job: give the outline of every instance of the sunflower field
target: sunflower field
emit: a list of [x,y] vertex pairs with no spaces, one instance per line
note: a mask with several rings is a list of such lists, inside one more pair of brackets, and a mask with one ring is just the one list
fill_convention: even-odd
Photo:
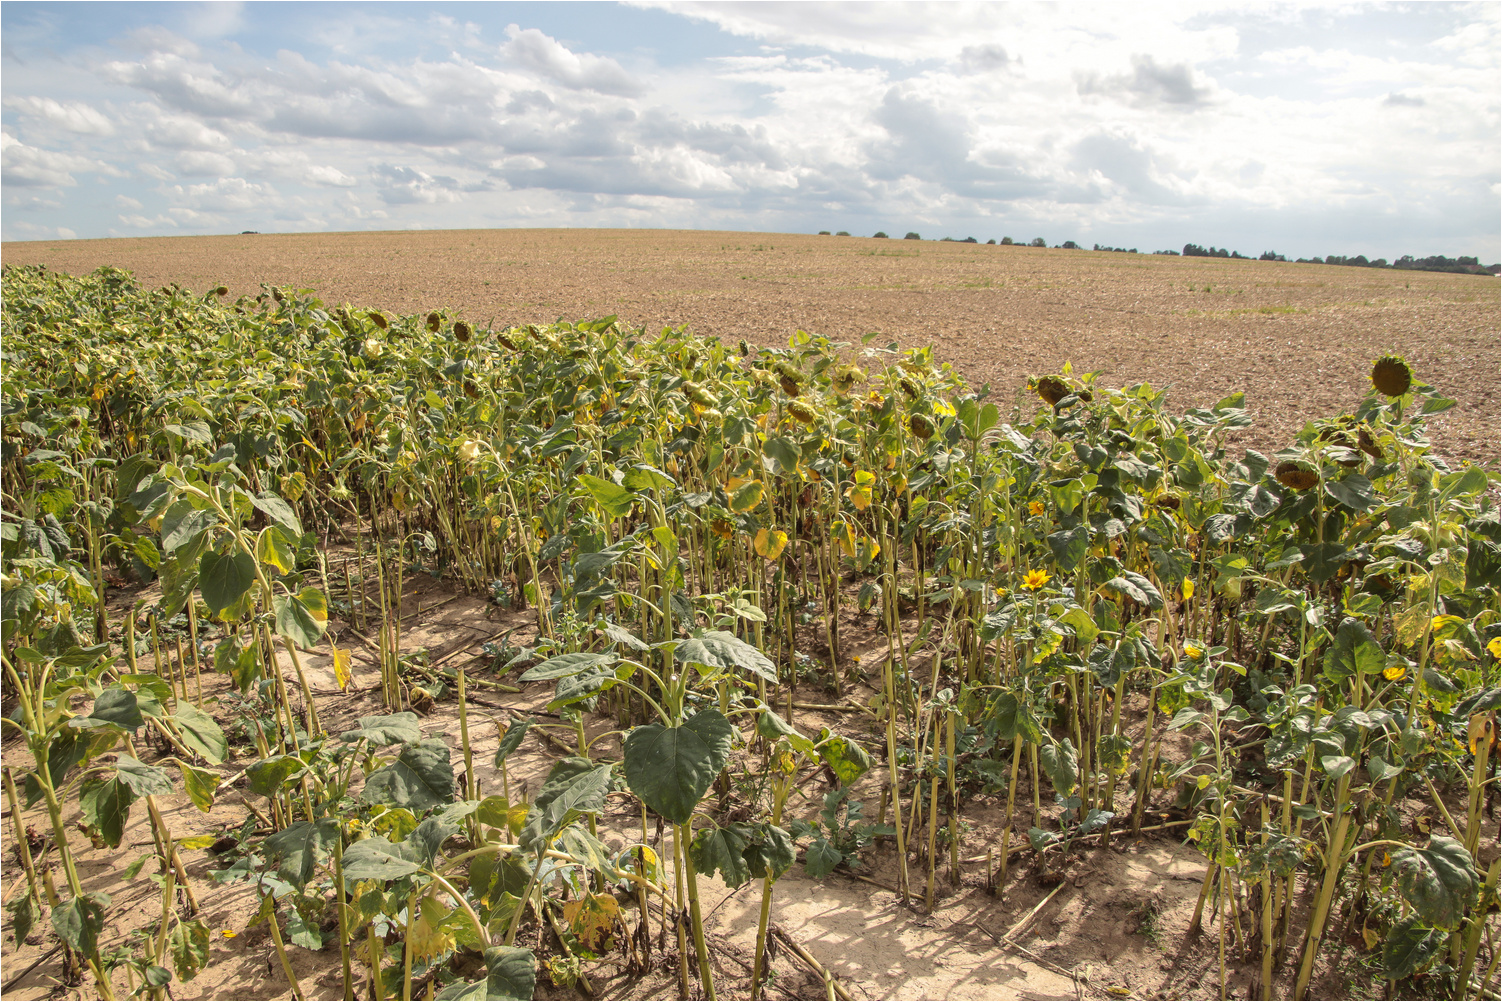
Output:
[[[1495,999],[1498,962],[1499,523],[1496,470],[1451,466],[1429,449],[1424,425],[1455,403],[1393,355],[1373,362],[1370,392],[1343,414],[1316,415],[1274,456],[1230,445],[1252,422],[1241,394],[1179,413],[1154,386],[1106,387],[1094,373],[1045,373],[1001,396],[966,385],[929,350],[902,350],[876,335],[846,344],[798,331],[776,349],[604,320],[484,328],[442,310],[407,317],[321,303],[311,290],[267,287],[255,298],[143,288],[114,268],[82,278],[12,266],[3,277],[3,757],[8,857],[25,873],[5,893],[5,950],[51,936],[56,980],[103,999],[190,997],[213,952],[184,856],[212,848],[214,887],[253,888],[290,998],[525,999],[604,958],[634,970],[669,963],[683,997],[764,997],[780,877],[796,866],[817,878],[885,858],[902,901],[922,913],[976,852],[989,891],[1005,896],[1023,866],[1053,872],[1108,843],[1167,828],[1203,856],[1195,923],[1226,991],[1228,969],[1253,969],[1253,998],[1306,998],[1325,943],[1360,935],[1396,996]],[[526,617],[512,639],[453,669],[404,645],[403,589],[421,574]],[[70,843],[119,847],[130,817],[149,819],[149,855],[115,875],[118,890],[153,881],[154,918],[130,936],[111,935],[112,892],[84,886]],[[734,984],[712,966],[699,886],[710,876],[760,896],[753,970]],[[368,636],[372,713],[348,720],[310,681],[309,658],[329,657],[341,689],[353,670],[340,630]],[[220,839],[174,831],[157,801],[183,793],[203,812],[230,795],[246,800],[246,824]],[[544,780],[529,792],[506,769],[529,730],[560,748]],[[474,706],[477,690],[545,695],[544,711],[496,718]],[[298,983],[297,952],[338,949],[336,990]],[[999,840],[967,840],[961,813],[979,798],[1006,812]],[[805,706],[839,710],[838,727],[799,728]],[[640,824],[606,833],[611,798]],[[881,656],[851,658],[854,623]],[[501,739],[493,756],[471,748],[482,726]]]

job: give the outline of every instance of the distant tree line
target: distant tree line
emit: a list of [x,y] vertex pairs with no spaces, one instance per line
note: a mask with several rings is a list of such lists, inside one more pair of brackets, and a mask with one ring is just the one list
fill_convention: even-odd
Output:
[[[1330,255],[1325,257],[1298,258],[1292,263],[1308,263],[1363,267],[1495,275],[1502,274],[1502,263],[1484,267],[1474,255],[1451,258],[1441,255],[1418,258],[1411,255],[1405,255],[1391,262],[1384,258],[1369,260],[1363,255],[1351,256]],[[1231,249],[1186,243],[1181,251],[1169,249],[1152,251],[1152,255],[1216,258],[1246,260],[1252,259]],[[1041,236],[1026,242],[1017,242],[1007,235],[998,241],[994,238],[986,240],[986,245],[1020,246],[1046,248],[1049,243]],[[1114,247],[1095,243],[1093,251],[1138,254],[1138,248]],[[1288,257],[1268,249],[1258,256],[1258,261],[1289,262]],[[960,239],[945,236],[939,242],[980,243],[973,235]],[[1055,249],[1084,249],[1072,240],[1065,240]],[[904,240],[922,240],[918,232],[907,232]],[[878,231],[874,238],[887,238],[887,233]],[[848,231],[838,231],[837,236],[849,236]],[[831,235],[829,230],[821,230],[819,235]]]
[[[1325,257],[1297,258],[1294,263],[1312,263],[1345,266],[1495,275],[1502,274],[1502,265],[1482,266],[1474,255],[1451,258],[1441,255],[1418,258],[1408,254],[1390,263],[1385,257],[1370,260],[1363,255],[1350,256],[1330,255]],[[1212,257],[1246,259],[1237,252],[1213,247],[1206,248],[1192,243],[1184,245],[1182,255],[1186,257]],[[1273,251],[1264,251],[1257,260],[1287,262],[1286,257]]]

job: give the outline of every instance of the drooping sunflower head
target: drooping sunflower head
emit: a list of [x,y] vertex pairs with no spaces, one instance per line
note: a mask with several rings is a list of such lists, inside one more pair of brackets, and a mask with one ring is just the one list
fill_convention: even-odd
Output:
[[1063,379],[1055,375],[1047,375],[1034,379],[1032,387],[1039,397],[1051,406],[1055,406],[1063,399],[1071,393],[1071,389]]
[[817,417],[817,413],[812,407],[799,399],[790,403],[787,408],[789,415],[798,421],[807,424],[813,424]]
[[1294,490],[1303,491],[1315,487],[1319,481],[1318,473],[1293,460],[1287,460],[1278,464],[1275,470],[1275,477],[1279,483]]
[[1400,356],[1387,354],[1374,361],[1370,375],[1371,381],[1375,389],[1386,396],[1394,398],[1399,397],[1408,392],[1412,384],[1412,371],[1407,362]]
[[1385,458],[1384,451],[1364,425],[1358,432],[1358,449],[1380,462]]
[[934,430],[932,424],[924,415],[914,413],[909,420],[909,427],[913,434],[920,439],[927,440],[932,436]]
[[453,331],[455,338],[461,342],[469,342],[472,333],[472,330],[469,324],[463,321],[457,321],[453,327]]

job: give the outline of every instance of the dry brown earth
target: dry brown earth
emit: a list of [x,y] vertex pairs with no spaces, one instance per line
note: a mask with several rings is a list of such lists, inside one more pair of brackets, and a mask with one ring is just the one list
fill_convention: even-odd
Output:
[[775,345],[799,328],[844,340],[878,330],[909,347],[929,344],[976,386],[987,382],[1006,400],[1030,374],[1057,370],[1067,360],[1079,371],[1101,370],[1108,385],[1172,385],[1177,408],[1208,404],[1242,389],[1258,424],[1244,444],[1276,450],[1308,419],[1348,411],[1366,390],[1368,362],[1388,350],[1404,354],[1420,376],[1460,403],[1432,426],[1441,454],[1496,467],[1502,450],[1499,402],[1499,286],[1496,278],[1316,265],[792,234],[638,230],[473,230],[19,242],[3,244],[3,260],[81,274],[106,264],[130,269],[147,285],[176,283],[199,292],[224,284],[236,295],[257,293],[260,283],[315,289],[324,300],[406,312],[450,306],[474,320],[511,324],[616,314],[635,325],[687,324],[700,333]]

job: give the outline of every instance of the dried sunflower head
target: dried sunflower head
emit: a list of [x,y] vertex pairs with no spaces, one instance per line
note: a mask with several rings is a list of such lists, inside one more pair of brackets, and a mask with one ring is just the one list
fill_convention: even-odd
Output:
[[1316,486],[1320,480],[1317,473],[1292,460],[1287,460],[1279,464],[1275,469],[1275,477],[1277,481],[1287,487],[1300,491],[1307,490]]
[[1404,359],[1400,356],[1388,354],[1378,359],[1373,363],[1370,376],[1372,384],[1377,391],[1389,397],[1399,397],[1408,392],[1412,384],[1412,370]]
[[469,342],[472,331],[470,325],[463,321],[457,321],[453,327],[453,332],[456,338],[462,342]]
[[426,323],[427,329],[431,332],[437,332],[441,325],[441,316],[436,312],[430,312],[426,318]]
[[804,401],[793,401],[787,406],[788,413],[797,420],[805,424],[813,424],[817,416],[815,410]]
[[1366,427],[1359,428],[1357,445],[1360,450],[1378,461],[1382,461],[1385,457],[1384,453],[1380,446],[1371,435]]
[[909,420],[909,427],[913,434],[920,439],[926,440],[931,438],[934,429],[931,423],[923,414],[913,414]]
[[1060,377],[1053,375],[1049,375],[1036,378],[1033,383],[1033,388],[1040,398],[1051,406],[1055,406],[1071,392],[1067,383]]

